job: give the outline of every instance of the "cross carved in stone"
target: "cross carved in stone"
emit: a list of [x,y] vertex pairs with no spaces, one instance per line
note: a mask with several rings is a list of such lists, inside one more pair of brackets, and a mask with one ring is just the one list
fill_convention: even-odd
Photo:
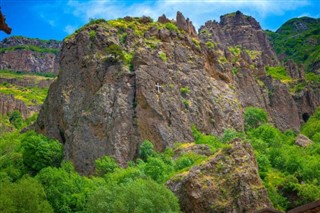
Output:
[[160,93],[160,89],[162,86],[158,83],[154,86],[156,86],[158,93]]

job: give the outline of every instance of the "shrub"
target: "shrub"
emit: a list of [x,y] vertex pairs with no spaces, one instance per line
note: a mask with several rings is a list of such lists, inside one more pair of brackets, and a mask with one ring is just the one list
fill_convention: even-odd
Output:
[[190,88],[188,87],[181,87],[180,89],[180,93],[183,95],[189,94],[190,92]]
[[114,172],[115,169],[119,167],[117,163],[114,158],[107,156],[103,156],[95,161],[96,165],[96,173],[98,176],[102,176],[108,173],[113,172]]
[[166,53],[162,52],[159,52],[159,56],[162,60],[162,61],[166,62],[167,60],[167,58]]
[[9,114],[9,120],[12,125],[16,128],[19,129],[23,126],[23,121],[24,123],[21,113],[17,110],[13,111],[13,112]]
[[251,129],[255,128],[264,123],[266,123],[268,118],[267,113],[264,109],[259,108],[255,107],[247,107],[245,110],[244,116],[244,120],[245,128],[247,131]]
[[165,23],[165,28],[169,30],[170,31],[179,32],[179,31],[178,27],[173,23],[169,22],[167,23]]
[[63,148],[62,144],[55,140],[49,139],[42,135],[39,135],[32,131],[26,133],[21,141],[22,148],[23,162],[26,167],[33,173],[39,172],[42,169],[49,166],[55,166],[55,167],[59,166],[62,160],[63,154]]
[[117,60],[124,61],[125,61],[125,57],[123,51],[121,47],[115,44],[112,44],[110,45],[105,49],[107,53],[111,55],[117,62]]
[[149,212],[155,212],[153,213],[162,212],[179,212],[179,206],[178,201],[174,194],[164,186],[157,183],[151,180],[139,179],[123,185],[107,186],[99,189],[92,194],[89,198],[87,205],[87,212],[97,213],[130,212],[140,213]]
[[150,141],[146,140],[140,145],[139,152],[139,156],[142,160],[146,161],[148,158],[149,157],[155,156],[154,155],[155,153],[153,144]]

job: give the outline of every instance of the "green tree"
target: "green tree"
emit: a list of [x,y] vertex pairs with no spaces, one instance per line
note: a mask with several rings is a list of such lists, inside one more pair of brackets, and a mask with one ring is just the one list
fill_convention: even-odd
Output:
[[46,196],[43,188],[40,183],[38,183],[34,178],[26,177],[22,179],[15,183],[7,182],[0,182],[0,212],[7,213],[26,213],[30,212],[35,213],[54,213],[52,208],[46,199]]
[[262,124],[267,122],[268,119],[267,112],[263,109],[255,107],[247,107],[245,110],[244,116],[244,120],[245,128],[247,131],[257,127]]
[[114,158],[107,156],[103,156],[95,161],[96,165],[96,174],[99,176],[103,176],[103,175],[114,171],[115,169],[119,167],[117,163]]
[[139,152],[139,156],[142,160],[146,161],[148,157],[154,156],[155,153],[153,144],[150,141],[146,140],[140,145]]
[[72,164],[70,162],[66,162],[62,164],[62,168],[56,168],[48,167],[40,171],[36,177],[43,186],[47,196],[47,198],[51,205],[57,213],[75,212],[79,212],[84,210],[84,209],[88,194],[96,188],[88,178],[80,176],[74,169]]
[[61,162],[63,155],[63,148],[62,144],[55,140],[50,139],[42,135],[37,134],[33,131],[28,131],[24,136],[21,142],[23,151],[22,150],[24,164],[30,171],[34,173],[38,172],[42,169],[49,166],[59,166]]
[[155,182],[151,180],[138,179],[138,180],[133,181],[126,184],[101,187],[90,196],[87,205],[87,212],[91,213],[115,213],[113,212],[122,213],[126,213],[130,212],[139,213],[151,212],[155,213],[166,212],[179,212],[179,206],[177,198],[166,187]]
[[23,125],[23,119],[21,113],[17,110],[13,111],[13,112],[9,114],[9,120],[10,122],[15,128],[20,129]]

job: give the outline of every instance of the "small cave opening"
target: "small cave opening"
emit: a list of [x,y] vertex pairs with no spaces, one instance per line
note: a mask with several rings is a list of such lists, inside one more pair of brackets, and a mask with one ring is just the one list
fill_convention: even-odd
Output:
[[306,122],[307,122],[310,116],[308,113],[303,113],[302,117],[305,123]]

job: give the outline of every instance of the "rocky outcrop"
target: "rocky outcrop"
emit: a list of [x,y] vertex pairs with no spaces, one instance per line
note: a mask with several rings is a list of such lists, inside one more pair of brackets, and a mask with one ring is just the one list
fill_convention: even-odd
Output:
[[[163,150],[177,141],[182,142],[192,142],[191,124],[196,125],[200,131],[209,134],[221,134],[225,128],[243,129],[243,107],[254,106],[265,108],[270,116],[270,121],[282,130],[292,129],[299,131],[303,113],[290,93],[288,86],[266,75],[265,65],[276,66],[279,62],[258,22],[238,12],[221,17],[221,23],[208,22],[200,30],[200,39],[194,37],[191,22],[178,12],[176,22],[172,21],[180,30],[166,24],[169,20],[164,16],[158,19],[162,22],[152,23],[148,17],[138,18],[127,17],[121,20],[106,22],[101,21],[84,27],[64,41],[61,54],[59,78],[51,85],[48,97],[39,115],[34,128],[39,132],[59,140],[65,145],[65,158],[72,160],[77,170],[83,174],[93,173],[95,159],[107,154],[113,156],[122,166],[135,157],[138,145],[145,139],[152,140],[157,150]],[[309,114],[313,109],[303,95],[299,100]]]
[[299,134],[296,138],[295,140],[295,144],[301,147],[307,147],[312,144],[314,143],[307,137],[301,134]]
[[219,152],[198,166],[193,167],[188,171],[173,177],[167,182],[167,186],[173,191],[178,198],[183,212],[192,213],[221,212],[251,212],[271,206],[267,193],[258,174],[257,163],[254,155],[252,146],[248,143],[235,138],[231,143],[229,148]]
[[0,114],[5,115],[12,112],[16,110],[20,111],[23,118],[27,118],[30,115],[31,111],[25,104],[23,101],[15,99],[13,95],[9,95],[1,94],[0,92]]
[[[118,39],[117,33],[121,32],[119,28],[107,23],[102,23],[87,26],[80,32],[64,42],[61,53],[60,71],[58,79],[51,85],[47,100],[44,104],[36,124],[37,131],[60,140],[65,146],[65,158],[72,160],[77,170],[84,174],[90,174],[94,169],[94,160],[106,154],[115,157],[121,165],[125,165],[127,161],[133,159],[141,142],[146,139],[153,141],[157,150],[161,150],[177,141],[188,142],[193,140],[191,129],[191,125],[195,124],[202,132],[214,134],[221,134],[225,128],[243,129],[242,111],[234,91],[225,81],[213,78],[211,74],[206,71],[206,60],[187,33],[177,35],[176,31],[168,31],[163,25],[162,29],[148,28],[143,34],[153,36],[157,39],[157,46],[148,47],[148,43],[155,42],[147,38],[143,39],[137,37],[137,33],[128,28],[126,32],[127,36],[125,43],[121,43]],[[120,60],[116,53],[107,53],[106,48],[119,46],[127,54],[134,50],[134,56],[129,66]],[[96,33],[94,39],[88,35],[93,29]],[[167,32],[165,37],[163,31]]]
[[212,21],[206,22],[204,26],[200,27],[199,32],[201,38],[205,40],[209,38],[214,42],[228,47],[231,46],[235,46],[239,45],[244,49],[258,51],[262,54],[261,56],[263,64],[272,66],[278,64],[278,60],[276,55],[274,52],[272,47],[269,43],[266,35],[262,29],[260,25],[253,17],[245,15],[238,11],[237,12],[225,15],[220,17],[220,22]]
[[59,65],[58,62],[58,52],[62,43],[54,40],[45,41],[37,39],[30,39],[22,37],[11,37],[3,40],[0,44],[0,69],[4,69],[16,71],[29,72],[52,72],[57,73]]
[[190,35],[194,37],[197,37],[197,33],[194,26],[193,27],[192,21],[189,20],[189,18],[185,19],[185,18],[181,12],[177,12],[176,20],[176,24],[179,29],[183,30],[189,34]]
[[31,45],[36,46],[40,48],[59,49],[61,46],[61,42],[56,40],[48,40],[32,39],[20,36],[13,36],[3,39],[4,40],[0,42],[0,48],[7,48],[19,46]]

